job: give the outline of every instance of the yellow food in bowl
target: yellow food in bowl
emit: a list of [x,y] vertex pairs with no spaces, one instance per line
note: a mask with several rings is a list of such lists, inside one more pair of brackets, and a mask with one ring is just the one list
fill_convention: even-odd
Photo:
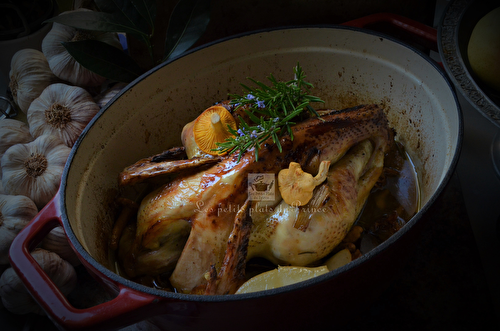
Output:
[[322,266],[314,268],[291,266],[279,266],[278,268],[265,272],[253,277],[247,281],[237,290],[236,294],[248,293],[272,289],[297,283],[326,273],[330,270],[325,266]]
[[500,6],[490,12],[480,19],[474,28],[469,41],[468,48],[468,57],[471,68],[481,81],[490,87],[500,92]]

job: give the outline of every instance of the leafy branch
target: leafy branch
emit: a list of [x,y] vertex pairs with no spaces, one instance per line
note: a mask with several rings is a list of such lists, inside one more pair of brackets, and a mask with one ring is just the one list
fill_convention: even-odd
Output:
[[[155,33],[155,24],[157,9],[155,0],[93,0],[99,11],[72,11],[46,21],[63,24],[80,30],[106,32],[124,33],[135,37],[146,45],[153,65],[155,66],[153,54],[154,47],[152,40]],[[94,72],[109,79],[125,82],[129,82],[141,75],[143,71],[134,59],[124,52],[118,51],[104,42],[93,40],[67,41],[63,45],[67,50],[81,65]],[[180,0],[173,9],[167,29],[163,61],[181,54],[191,47],[205,31],[210,19],[210,0]]]
[[295,79],[285,82],[277,81],[272,74],[267,78],[271,82],[271,86],[249,78],[258,87],[252,88],[242,84],[247,93],[245,96],[234,94],[230,96],[232,104],[236,105],[236,109],[242,108],[253,123],[248,123],[239,116],[240,127],[236,130],[228,127],[233,136],[218,144],[216,151],[232,153],[239,150],[238,162],[247,149],[254,148],[257,161],[260,145],[270,138],[282,153],[280,137],[286,133],[293,139],[292,125],[297,124],[294,121],[309,113],[314,116],[320,117],[310,103],[315,102],[325,103],[320,98],[309,94],[313,85],[305,81],[305,75],[298,63],[294,69]]

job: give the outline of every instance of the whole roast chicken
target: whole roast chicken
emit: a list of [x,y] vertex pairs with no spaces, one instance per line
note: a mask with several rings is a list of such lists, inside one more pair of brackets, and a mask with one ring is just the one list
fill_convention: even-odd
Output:
[[[186,146],[170,150],[150,158],[142,160],[124,170],[120,176],[120,185],[130,185],[167,172],[176,176],[146,196],[140,204],[136,225],[121,237],[118,255],[123,270],[132,278],[148,275],[170,274],[170,282],[177,291],[185,293],[233,294],[245,279],[245,264],[250,258],[261,257],[280,265],[306,266],[327,256],[343,239],[357,218],[369,194],[382,172],[385,154],[394,140],[385,113],[380,106],[373,104],[337,111],[321,111],[320,117],[310,117],[292,127],[293,139],[287,133],[280,138],[281,150],[270,140],[259,148],[257,161],[254,148],[239,155],[235,153],[221,156],[197,155],[185,159],[185,151],[190,148],[189,137],[183,137]],[[255,185],[249,185],[249,175],[270,174],[274,180],[267,184],[268,193],[272,193],[271,199],[257,199],[251,195]]]

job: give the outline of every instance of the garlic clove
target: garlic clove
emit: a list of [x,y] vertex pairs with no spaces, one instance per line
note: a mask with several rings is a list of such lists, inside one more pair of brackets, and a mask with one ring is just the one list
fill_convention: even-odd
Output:
[[0,278],[0,297],[5,308],[12,313],[19,314],[23,314],[34,313],[39,315],[43,315],[43,310],[37,304],[31,296],[17,274],[11,266],[3,272]]
[[31,102],[40,95],[47,85],[60,81],[53,73],[50,68],[47,60],[42,52],[34,49],[22,49],[15,53],[11,60],[11,69],[9,73],[10,80],[9,85],[12,95],[14,101],[23,112],[26,113]]
[[61,226],[57,226],[49,232],[45,238],[43,239],[41,247],[49,251],[53,252],[57,254],[62,258],[70,263],[71,265],[76,266],[81,263],[76,254],[73,250],[69,243],[64,230]]
[[[50,69],[59,78],[78,86],[84,87],[101,85],[106,79],[82,66],[71,56],[61,43],[66,42],[91,39],[101,41],[111,45],[121,50],[122,47],[117,34],[108,32],[86,31],[80,30],[58,23],[53,23],[52,28],[44,38],[42,42],[42,51],[48,61]],[[90,10],[82,8],[74,11],[90,11]],[[60,13],[63,15],[71,11]]]
[[[34,313],[42,315],[45,313],[32,297],[17,274],[11,266],[4,271],[0,278],[0,297],[5,308],[11,312],[17,314],[21,314]],[[77,275],[74,267],[55,253],[40,249],[35,249],[31,254],[36,261],[47,275],[59,289],[63,295],[67,296],[75,287],[77,282]]]
[[0,121],[0,159],[7,149],[16,144],[22,143],[21,144],[30,142],[34,140],[29,131],[29,128],[27,124],[21,121],[13,119],[4,119]]
[[10,195],[24,195],[33,200],[39,209],[43,208],[53,197],[57,192],[64,166],[71,149],[62,142],[58,137],[51,135],[42,135],[31,142],[26,144],[17,144],[9,148],[4,154],[0,162],[2,171],[2,183],[4,191]]
[[84,88],[58,83],[47,87],[38,98],[33,101],[28,110],[27,118],[31,135],[36,138],[45,135],[49,134],[58,136],[68,147],[72,147],[85,127],[101,108],[94,102],[93,98]]
[[38,210],[34,202],[26,196],[18,195],[4,195],[0,194],[0,264],[9,264],[9,258],[8,256],[11,243],[20,231],[22,229],[35,217],[38,212]]
[[106,90],[94,97],[94,100],[101,109],[124,88],[128,85],[124,83],[117,83],[112,86]]

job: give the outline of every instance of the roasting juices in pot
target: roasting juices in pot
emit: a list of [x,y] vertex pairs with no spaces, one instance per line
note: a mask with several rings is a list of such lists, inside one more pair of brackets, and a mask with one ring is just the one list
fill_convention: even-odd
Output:
[[[139,161],[123,170],[119,178],[120,186],[127,187],[151,181],[154,188],[143,197],[135,210],[129,206],[126,210],[129,217],[121,215],[113,232],[121,274],[138,282],[167,290],[197,294],[234,294],[249,278],[277,266],[316,267],[327,264],[331,269],[340,252],[349,256],[347,262],[372,248],[395,232],[416,213],[418,206],[418,187],[414,170],[401,145],[394,140],[395,133],[389,126],[384,110],[378,105],[363,105],[343,110],[315,110],[311,104],[320,103],[320,99],[310,95],[311,84],[305,82],[301,68],[297,64],[294,80],[280,83],[270,76],[271,87],[255,80],[256,89],[244,85],[246,96],[232,95],[229,101],[210,107],[191,123],[186,124],[182,133],[182,146]],[[310,269],[298,268],[299,272]]]

